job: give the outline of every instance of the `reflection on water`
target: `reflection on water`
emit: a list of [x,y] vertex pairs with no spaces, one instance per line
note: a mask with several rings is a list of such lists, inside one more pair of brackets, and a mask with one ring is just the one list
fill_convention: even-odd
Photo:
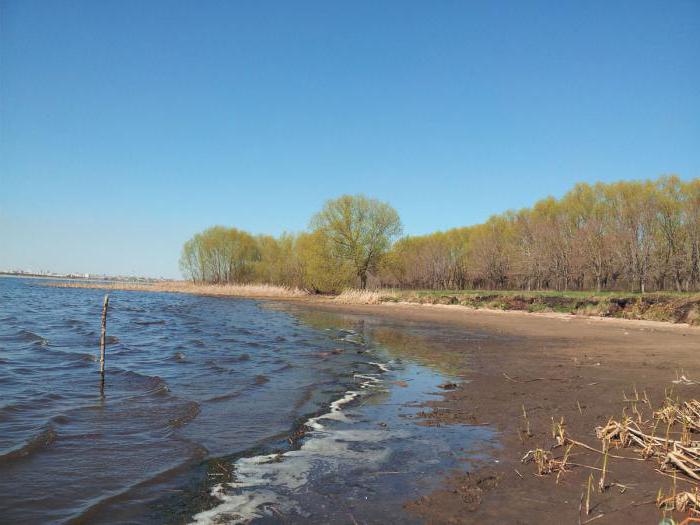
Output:
[[[193,521],[198,524],[229,523],[246,523],[252,520],[298,523],[360,522],[365,523],[409,523],[421,521],[403,511],[403,505],[409,499],[431,491],[448,471],[482,458],[477,449],[492,438],[492,432],[486,428],[458,425],[437,428],[416,425],[424,403],[434,398],[437,387],[449,377],[444,371],[454,366],[463,355],[440,352],[426,335],[409,335],[387,322],[354,316],[333,314],[285,305],[268,305],[268,308],[292,311],[302,322],[316,329],[338,334],[343,339],[357,345],[357,352],[372,356],[374,371],[354,374],[355,384],[344,396],[330,404],[329,410],[304,422],[305,436],[299,446],[287,450],[265,451],[257,455],[231,459],[235,480],[215,484],[210,491],[217,503],[212,508],[197,514]],[[481,340],[483,336],[472,336],[470,340]]]
[[425,327],[402,327],[357,317],[322,314],[286,306],[261,308],[257,301],[144,292],[111,292],[105,395],[100,397],[97,355],[102,294],[99,290],[43,287],[35,281],[0,278],[0,521],[10,523],[182,523],[212,520],[224,523],[257,517],[262,521],[347,520],[349,515],[372,523],[372,512],[406,521],[401,502],[439,481],[439,470],[453,467],[468,457],[461,452],[490,437],[487,430],[459,426],[438,429],[415,425],[416,404],[429,399],[462,356],[441,354],[432,345],[440,333],[427,334]]
[[310,326],[319,329],[334,329],[338,327],[357,330],[385,350],[389,356],[399,359],[407,359],[449,375],[458,375],[468,368],[467,354],[464,350],[468,345],[478,349],[481,343],[487,338],[494,339],[494,335],[460,328],[440,327],[420,322],[398,321],[358,314],[339,313],[282,305],[269,306],[271,308],[292,311],[294,315]]

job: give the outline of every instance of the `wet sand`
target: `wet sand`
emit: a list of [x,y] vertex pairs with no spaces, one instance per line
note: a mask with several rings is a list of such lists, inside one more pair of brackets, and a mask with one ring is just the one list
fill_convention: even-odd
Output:
[[[655,471],[655,461],[610,460],[607,481],[616,484],[603,493],[592,491],[590,514],[578,513],[591,471],[597,483],[599,470],[574,466],[556,482],[556,475],[538,476],[533,465],[519,462],[525,452],[540,447],[549,449],[552,444],[552,420],[564,417],[568,435],[599,449],[593,428],[606,423],[611,416],[621,418],[625,394],[645,391],[654,406],[660,405],[668,388],[673,387],[682,400],[700,395],[700,384],[673,384],[680,375],[700,380],[700,329],[682,325],[637,321],[613,320],[569,316],[494,312],[456,307],[430,307],[415,305],[342,305],[325,301],[304,301],[309,308],[367,316],[380,316],[401,323],[432,323],[492,334],[497,337],[476,341],[439,340],[431,347],[436,359],[447,359],[465,381],[446,394],[443,400],[431,402],[425,414],[425,425],[447,425],[463,423],[488,425],[500,432],[499,444],[492,452],[491,459],[468,471],[457,472],[445,480],[444,487],[405,504],[429,523],[540,523],[555,516],[558,523],[614,523],[658,523],[662,515],[655,503],[659,489],[670,490],[675,481]],[[601,468],[602,455],[575,448],[571,462]],[[676,483],[679,490],[690,486],[679,477]],[[625,450],[615,454],[638,457],[633,451]],[[523,417],[523,406],[529,421],[529,436]]]

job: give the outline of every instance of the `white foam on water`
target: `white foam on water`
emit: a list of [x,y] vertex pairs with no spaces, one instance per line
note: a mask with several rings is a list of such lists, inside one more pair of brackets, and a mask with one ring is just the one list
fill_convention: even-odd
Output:
[[362,379],[366,382],[360,385],[360,388],[365,389],[375,385],[382,382],[380,378],[374,375],[354,374],[354,378],[358,379]]
[[271,513],[269,509],[274,508],[281,512],[289,512],[297,509],[289,506],[289,502],[282,500],[279,495],[269,490],[257,490],[252,492],[230,495],[223,493],[221,497],[222,503],[213,509],[197,514],[194,518],[194,523],[199,524],[243,523],[256,518],[261,518]]
[[370,362],[367,364],[370,364],[376,366],[381,370],[384,372],[389,372],[390,370],[385,364],[377,362]]
[[[343,466],[353,466],[359,463],[366,465],[380,465],[389,459],[392,450],[387,446],[364,447],[360,451],[354,443],[377,443],[402,436],[400,432],[384,430],[350,429],[328,429],[319,421],[332,420],[353,423],[342,411],[343,406],[363,395],[367,388],[375,387],[382,382],[377,376],[356,374],[355,378],[361,379],[360,389],[347,391],[344,396],[332,402],[328,412],[310,419],[305,424],[313,430],[307,436],[299,449],[280,453],[238,459],[234,464],[234,482],[215,485],[210,494],[222,502],[212,509],[195,514],[193,523],[198,525],[247,523],[251,520],[280,513],[303,512],[294,501],[294,495],[302,491],[309,481],[309,477],[315,470],[325,474],[334,472]],[[371,363],[385,372],[390,369],[380,363]]]
[[352,333],[352,334],[344,336],[339,340],[346,342],[357,345],[364,345],[364,341],[362,340],[360,336],[358,336],[354,333]]

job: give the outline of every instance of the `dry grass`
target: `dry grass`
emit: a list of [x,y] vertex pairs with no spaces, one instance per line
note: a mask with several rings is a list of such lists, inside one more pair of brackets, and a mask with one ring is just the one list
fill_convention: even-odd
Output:
[[334,301],[346,304],[379,304],[388,301],[395,300],[396,296],[392,293],[388,291],[352,289],[347,289],[334,298]]
[[700,326],[700,306],[696,305],[689,310],[686,316],[686,320],[688,324],[696,326]]
[[[621,419],[610,418],[606,424],[595,428],[595,434],[600,443],[600,448],[572,439],[567,433],[563,418],[556,425],[553,418],[552,436],[556,441],[549,449],[539,448],[528,451],[522,458],[522,463],[534,463],[538,477],[556,473],[557,481],[572,468],[579,467],[588,468],[598,472],[598,490],[601,494],[616,485],[623,493],[627,486],[608,478],[609,461],[624,459],[652,463],[655,472],[673,480],[673,488],[669,491],[660,488],[655,502],[666,518],[667,513],[678,512],[687,513],[688,518],[681,523],[700,523],[700,425],[700,401],[696,399],[681,401],[669,391],[662,405],[654,409],[645,391],[642,396],[635,388],[633,397],[624,396],[625,405]],[[602,468],[570,462],[572,449],[578,452],[593,452],[602,456]],[[594,476],[590,474],[582,493],[579,512],[583,511],[584,494],[586,516],[590,513],[591,490]],[[621,455],[610,453],[612,449],[636,451],[635,455]],[[688,490],[680,491],[676,486],[676,482],[681,481],[690,486]],[[673,383],[698,384],[682,376]],[[564,451],[558,458],[553,451],[563,446]]]
[[110,282],[100,283],[79,281],[77,282],[55,282],[47,283],[48,286],[71,288],[91,288],[98,289],[161,292],[172,292],[216,296],[239,297],[263,297],[267,298],[284,297],[301,297],[309,295],[307,291],[295,288],[263,284],[197,284],[187,281],[167,281],[152,283]]

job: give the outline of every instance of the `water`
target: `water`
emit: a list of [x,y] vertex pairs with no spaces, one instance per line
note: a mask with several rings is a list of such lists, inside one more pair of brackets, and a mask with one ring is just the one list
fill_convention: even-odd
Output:
[[492,436],[487,429],[467,426],[429,427],[416,424],[420,403],[434,397],[438,385],[450,377],[446,370],[427,365],[413,352],[420,347],[418,334],[358,318],[323,315],[246,300],[159,293],[111,292],[108,323],[107,376],[101,394],[97,360],[102,290],[44,287],[40,281],[4,278],[0,280],[0,523],[207,523],[340,521],[379,522],[413,520],[402,509],[402,503],[437,486],[443,472],[477,458],[474,451]]

